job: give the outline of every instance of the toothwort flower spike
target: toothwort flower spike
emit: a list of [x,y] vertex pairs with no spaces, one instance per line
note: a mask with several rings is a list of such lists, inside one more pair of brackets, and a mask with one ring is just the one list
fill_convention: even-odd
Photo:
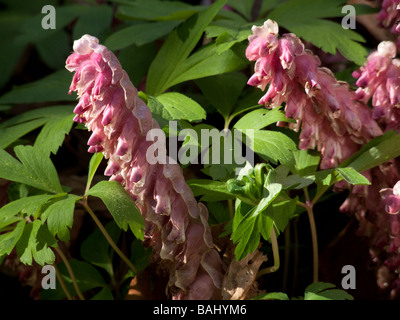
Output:
[[305,49],[304,45],[298,37],[293,34],[285,34],[278,39],[278,23],[268,19],[263,26],[252,28],[253,33],[249,38],[249,44],[245,54],[250,61],[255,61],[254,74],[248,81],[249,85],[256,86],[263,90],[268,86],[268,90],[258,103],[273,108],[286,103],[285,110],[286,116],[297,120],[297,124],[289,124],[289,127],[295,130],[300,130],[300,139],[299,148],[304,149],[312,149],[317,148],[322,154],[321,169],[330,168],[335,166],[359,149],[360,145],[383,133],[377,123],[373,120],[368,106],[355,99],[355,93],[349,89],[348,84],[337,80],[329,69],[320,67],[320,59],[310,51]]
[[[400,209],[399,185],[400,175],[400,163],[398,158],[389,161],[364,173],[371,182],[371,186],[355,186],[340,210],[355,213],[360,223],[358,234],[369,237],[370,245],[370,254],[377,267],[377,284],[383,291],[387,292],[390,298],[394,299],[400,297],[400,217],[398,213]],[[384,131],[392,129],[400,132],[399,90],[400,86],[400,60],[396,58],[397,52],[395,42],[383,41],[378,46],[377,50],[368,56],[365,65],[352,74],[357,80],[356,98],[366,103],[370,100],[373,108],[373,116]]]
[[207,220],[208,212],[206,207],[196,201],[191,190],[185,181],[180,166],[171,162],[166,164],[150,164],[146,158],[147,151],[152,142],[146,140],[147,133],[152,129],[159,129],[158,123],[154,120],[148,107],[138,96],[137,90],[130,81],[115,55],[104,46],[99,44],[98,38],[85,34],[81,39],[74,41],[74,52],[67,59],[66,68],[75,74],[69,91],[78,92],[79,102],[74,111],[76,115],[74,120],[84,124],[92,133],[88,143],[90,152],[103,152],[109,163],[104,173],[112,180],[120,182],[135,201],[146,221],[145,242],[153,247],[156,255],[168,269],[170,275],[168,287],[174,299],[214,299],[220,297],[224,267],[218,253],[213,248],[213,241]]

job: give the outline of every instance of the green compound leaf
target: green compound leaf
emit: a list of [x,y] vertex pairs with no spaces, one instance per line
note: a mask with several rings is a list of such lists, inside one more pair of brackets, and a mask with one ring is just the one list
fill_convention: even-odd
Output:
[[39,80],[13,88],[13,89],[0,97],[0,104],[36,103],[60,101],[75,101],[77,97],[75,93],[68,94],[68,90],[65,89],[70,87],[71,79],[71,73],[66,70],[59,70]]
[[21,237],[26,223],[26,220],[21,220],[12,231],[5,233],[0,235],[0,257],[4,256],[5,255],[9,255]]
[[57,240],[52,236],[47,227],[48,226],[44,224],[39,220],[35,220],[31,223],[26,224],[20,239],[17,244],[16,248],[18,257],[22,263],[30,265],[32,264],[33,260],[37,263],[42,266],[46,264],[52,264],[55,259],[55,255],[51,248],[53,246],[57,246]]
[[145,223],[141,214],[135,203],[124,188],[116,181],[101,181],[90,189],[86,194],[97,197],[103,201],[113,217],[118,226],[126,232],[129,226],[131,230],[138,239],[143,239]]
[[44,151],[50,151],[55,154],[62,143],[65,135],[70,131],[73,122],[72,117],[73,106],[65,105],[54,106],[36,109],[27,111],[1,123],[0,126],[0,148],[4,149],[21,137],[30,132],[44,125],[42,131],[38,136],[35,143],[40,145]]
[[50,119],[43,127],[36,139],[34,145],[42,149],[43,155],[51,153],[56,154],[59,148],[62,144],[65,138],[65,135],[69,133],[72,127],[74,115],[72,113],[65,116],[61,116],[56,118]]
[[346,1],[340,0],[333,0],[328,2],[323,0],[291,0],[283,3],[274,9],[268,16],[268,18],[274,20],[281,26],[287,29],[303,39],[312,43],[326,52],[333,54],[338,50],[348,59],[361,66],[365,62],[367,51],[360,43],[366,40],[356,32],[350,29],[344,29],[340,24],[325,19],[327,18],[342,17],[341,9]]
[[57,236],[61,241],[65,242],[69,241],[70,237],[69,229],[67,228],[72,228],[73,223],[73,219],[75,204],[81,197],[74,195],[70,194],[66,196],[48,206],[48,208],[42,213],[41,218],[43,222],[47,221],[48,228],[52,235]]
[[49,157],[43,155],[41,150],[37,147],[19,145],[13,149],[21,162],[20,162],[4,150],[0,150],[0,177],[12,181],[20,182],[52,193],[62,193],[63,191],[55,168]]
[[156,96],[162,93],[172,85],[177,75],[176,70],[180,69],[181,64],[186,60],[200,39],[206,27],[214,18],[221,9],[226,4],[227,0],[219,0],[204,11],[189,18],[186,22],[182,24],[170,34],[151,65],[149,70],[146,87],[147,93],[151,95]]

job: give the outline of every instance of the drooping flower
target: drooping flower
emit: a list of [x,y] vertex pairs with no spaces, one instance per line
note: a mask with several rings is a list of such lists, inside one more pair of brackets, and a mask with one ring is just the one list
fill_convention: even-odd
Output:
[[104,46],[99,44],[98,39],[85,34],[81,39],[74,41],[74,52],[67,59],[66,68],[75,74],[69,91],[78,92],[79,102],[74,111],[76,115],[74,120],[84,124],[92,133],[88,143],[90,152],[103,152],[109,163],[104,174],[122,184],[137,204],[146,222],[145,242],[154,247],[155,255],[162,260],[162,265],[166,266],[170,274],[168,288],[174,299],[210,299],[220,297],[220,293],[224,268],[218,253],[213,247],[213,241],[207,219],[208,215],[207,208],[201,203],[197,203],[189,187],[185,181],[180,166],[171,162],[166,164],[156,163],[151,165],[146,157],[146,152],[153,142],[146,139],[147,133],[152,129],[159,129],[158,123],[154,120],[148,107],[138,96],[137,90],[130,81],[115,55]]
[[381,8],[377,16],[377,18],[380,22],[380,26],[386,29],[390,29],[390,30],[393,34],[397,34],[400,33],[399,18],[400,20],[400,1],[398,0],[383,0],[382,3]]
[[352,74],[357,80],[356,84],[358,88],[356,91],[357,99],[366,103],[372,98],[373,114],[373,118],[377,120],[385,130],[393,129],[400,130],[400,78],[400,60],[395,58],[397,54],[396,45],[390,41],[383,41],[378,46],[377,50],[369,55],[365,65]]
[[380,189],[380,194],[383,200],[386,212],[390,214],[398,214],[400,210],[400,181],[398,182],[397,182],[393,188],[385,188],[381,190]]
[[299,149],[312,149],[317,148],[322,154],[321,168],[332,168],[355,152],[364,143],[383,133],[376,122],[372,118],[368,106],[356,100],[354,92],[350,90],[348,84],[337,80],[329,69],[320,67],[320,60],[310,51],[305,49],[304,45],[298,37],[293,34],[285,34],[278,39],[278,23],[268,19],[263,26],[252,28],[253,33],[249,38],[249,44],[245,54],[250,61],[255,61],[254,74],[248,81],[249,85],[256,86],[263,90],[268,86],[267,91],[258,103],[270,107],[278,107],[285,103],[285,112],[287,117],[297,119],[297,124],[289,124],[289,127],[295,130],[300,130],[300,140]]

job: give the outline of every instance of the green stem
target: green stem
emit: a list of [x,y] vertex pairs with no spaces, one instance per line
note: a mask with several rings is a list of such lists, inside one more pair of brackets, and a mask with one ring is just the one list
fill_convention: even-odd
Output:
[[256,278],[258,278],[266,274],[275,272],[279,269],[280,265],[279,249],[277,239],[276,233],[274,228],[271,229],[271,234],[270,238],[272,247],[274,263],[274,265],[270,267],[266,268],[263,269],[258,272]]
[[227,200],[228,202],[229,214],[231,219],[235,218],[234,217],[234,212],[235,212],[234,208],[233,199],[229,199]]
[[309,219],[311,234],[312,238],[313,256],[313,283],[318,282],[319,257],[318,248],[318,243],[316,227],[313,210],[312,205],[313,204],[307,204],[307,211]]
[[75,277],[74,273],[70,264],[68,260],[62,251],[62,250],[57,247],[54,247],[54,248],[63,261],[70,275],[73,285],[80,300],[85,300],[85,299],[81,291],[80,290]]
[[61,274],[60,274],[56,265],[54,265],[54,267],[56,271],[56,275],[57,279],[59,282],[64,293],[65,293],[68,300],[72,300],[72,297],[67,288],[65,284],[63,278],[62,280]]
[[290,232],[291,232],[290,227],[290,223],[288,223],[287,227],[286,227],[284,232],[285,242],[285,249],[283,273],[283,280],[282,287],[284,293],[286,291],[288,275],[289,271],[290,250],[290,245],[291,241]]
[[135,274],[137,274],[137,270],[135,266],[132,263],[118,247],[111,237],[108,233],[107,231],[88,204],[86,198],[83,199],[85,200],[80,201],[81,204],[89,214],[92,218],[108,242],[115,251],[128,266],[134,273]]

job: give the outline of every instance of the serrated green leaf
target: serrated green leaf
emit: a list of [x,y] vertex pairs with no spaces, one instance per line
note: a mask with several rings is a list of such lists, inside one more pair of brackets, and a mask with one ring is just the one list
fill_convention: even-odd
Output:
[[52,264],[55,259],[54,253],[50,247],[57,245],[57,241],[52,236],[48,230],[46,225],[42,225],[41,220],[35,220],[31,223],[27,223],[24,229],[23,233],[16,246],[17,254],[20,260],[23,264],[32,265],[33,260],[34,261],[42,266],[46,264]]
[[65,89],[70,87],[71,80],[71,74],[66,70],[59,70],[39,80],[30,83],[15,87],[10,91],[0,97],[0,104],[36,103],[60,101],[75,101],[77,97],[75,93],[68,94],[68,90]]
[[257,130],[262,129],[272,124],[280,121],[283,122],[296,122],[292,119],[286,118],[285,113],[277,108],[271,109],[273,110],[268,110],[264,108],[260,108],[247,113],[241,118],[236,122],[233,128],[238,129],[252,129]]
[[246,257],[250,253],[256,249],[260,242],[260,228],[262,224],[260,221],[262,222],[261,215],[254,215],[255,207],[246,214],[233,231],[231,238],[233,243],[237,243],[235,250],[235,258],[239,261]]
[[74,114],[69,114],[69,115],[58,118],[51,119],[44,125],[36,139],[34,146],[40,148],[42,151],[44,156],[50,153],[56,154],[59,148],[62,144],[65,138],[65,135],[69,133],[72,127],[73,123]]
[[[17,140],[30,132],[49,122],[54,122],[61,121],[72,114],[73,106],[63,105],[61,106],[55,106],[36,109],[27,111],[12,118],[7,120],[0,124],[0,148],[4,149]],[[62,128],[66,131],[66,119]],[[52,137],[45,137],[48,139],[52,139]],[[58,134],[59,139],[61,139],[60,134]],[[43,138],[44,132],[41,137]]]
[[27,184],[52,193],[62,193],[63,191],[60,182],[58,178],[58,174],[50,158],[42,154],[40,148],[36,147],[19,145],[13,149],[15,153],[22,163],[20,170],[17,175],[18,179],[14,179],[12,178],[16,173],[11,173],[11,179],[9,180],[13,180]]
[[147,79],[146,88],[147,92],[151,95],[156,96],[162,93],[171,86],[171,83],[175,80],[176,76],[175,70],[180,68],[180,65],[185,61],[200,39],[202,34],[206,27],[213,19],[220,10],[226,4],[227,0],[219,0],[208,8],[208,9],[190,18],[171,33],[157,55],[150,67]]
[[19,199],[11,202],[7,204],[0,208],[0,221],[6,220],[20,213],[26,214],[29,216],[34,216],[41,206],[47,202],[55,196],[53,195],[49,195],[37,195]]
[[103,201],[113,217],[118,226],[126,232],[129,226],[131,230],[138,239],[143,239],[145,223],[141,214],[134,201],[123,187],[117,181],[101,181],[90,189],[86,194],[100,198]]
[[4,255],[9,255],[19,240],[23,233],[26,222],[26,220],[21,220],[12,231],[5,233],[0,235],[0,257]]
[[114,33],[106,39],[105,44],[110,50],[119,50],[127,47],[133,44],[140,46],[158,39],[170,33],[175,27],[179,25],[182,21],[178,20],[179,21],[160,21],[156,22],[135,24],[122,29]]
[[49,157],[44,157],[38,149],[31,146],[17,146],[14,150],[21,161],[21,163],[4,150],[0,150],[0,177],[12,181],[20,182],[52,193],[62,193],[63,190],[58,179],[58,175],[56,170]]
[[68,195],[51,204],[42,214],[41,217],[42,223],[47,222],[49,230],[53,235],[58,237],[61,241],[65,242],[69,241],[69,229],[67,228],[72,228],[73,223],[73,219],[75,204],[81,197],[74,195],[68,194]]
[[327,52],[335,55],[337,49],[348,59],[360,65],[364,64],[367,53],[366,49],[358,42],[366,42],[363,37],[351,29],[344,29],[340,24],[324,19],[325,18],[339,17],[344,15],[341,12],[344,1],[340,0],[334,0],[327,2],[323,0],[292,0],[283,3],[277,7],[269,14],[268,18],[277,21],[279,25],[287,29],[307,41],[311,42],[318,47]]

